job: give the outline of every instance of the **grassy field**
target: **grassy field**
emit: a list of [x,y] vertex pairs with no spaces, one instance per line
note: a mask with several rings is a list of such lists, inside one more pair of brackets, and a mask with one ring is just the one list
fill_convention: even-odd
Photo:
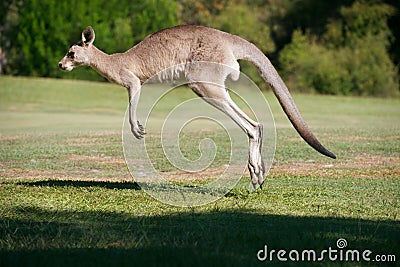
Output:
[[[338,249],[336,243],[339,238],[347,239],[347,250],[372,250],[371,259],[378,255],[395,255],[397,266],[400,261],[400,226],[399,222],[400,174],[400,99],[383,99],[304,95],[294,95],[295,99],[304,117],[321,142],[339,157],[335,160],[325,158],[307,146],[292,128],[272,94],[266,93],[277,126],[277,142],[275,158],[264,188],[252,193],[247,192],[249,179],[247,171],[236,187],[221,199],[209,205],[193,208],[181,208],[166,205],[148,196],[134,181],[127,170],[121,145],[121,130],[127,103],[127,94],[124,89],[111,84],[64,80],[0,77],[0,266],[254,266],[271,264],[268,260],[259,263],[256,253],[267,245],[269,250],[297,250],[312,249],[319,252],[330,247]],[[367,262],[331,260],[326,256],[322,262],[302,261],[301,265],[342,266],[362,266]],[[169,102],[165,104],[165,109],[192,96],[192,92],[179,89]],[[153,101],[154,91],[142,92],[141,101]],[[295,265],[294,261],[280,262],[274,253],[273,265]],[[381,266],[383,262],[371,261],[370,266]],[[171,171],[161,163],[161,171]]]

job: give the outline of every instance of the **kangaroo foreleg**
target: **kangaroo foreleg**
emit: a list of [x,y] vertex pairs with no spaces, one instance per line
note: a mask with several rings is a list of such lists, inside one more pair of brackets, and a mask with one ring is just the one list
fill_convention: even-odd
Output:
[[124,81],[124,86],[127,88],[129,97],[129,121],[131,126],[131,130],[134,136],[139,139],[143,138],[145,133],[144,128],[139,122],[137,119],[136,111],[140,95],[140,91],[141,87],[140,80],[130,72],[128,72],[123,75]]

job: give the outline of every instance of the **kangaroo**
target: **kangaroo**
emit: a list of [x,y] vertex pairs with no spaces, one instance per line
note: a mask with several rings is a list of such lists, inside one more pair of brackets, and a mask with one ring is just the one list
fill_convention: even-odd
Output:
[[[261,154],[263,126],[249,117],[234,103],[224,85],[228,74],[233,80],[238,79],[240,67],[238,61],[242,59],[252,62],[258,70],[260,75],[272,89],[293,126],[304,140],[312,147],[322,154],[335,159],[335,155],[326,149],[311,132],[301,115],[287,87],[267,57],[253,44],[238,36],[203,26],[188,26],[177,26],[159,31],[146,37],[143,41],[123,53],[118,53],[109,55],[94,47],[95,33],[91,25],[82,31],[80,42],[72,46],[64,57],[59,63],[60,68],[67,71],[72,71],[76,66],[87,65],[109,80],[126,88],[129,96],[129,121],[133,135],[139,139],[144,137],[144,128],[137,119],[136,108],[139,100],[141,85],[149,78],[159,72],[172,66],[183,65],[192,62],[210,62],[223,64],[235,71],[216,72],[212,74],[217,84],[196,82],[187,84],[194,92],[215,107],[228,115],[247,135],[249,139],[249,153],[248,166],[252,184],[256,188],[258,184],[262,188],[265,173],[265,169]],[[196,81],[204,70],[191,66],[190,69],[185,70],[186,79]]]

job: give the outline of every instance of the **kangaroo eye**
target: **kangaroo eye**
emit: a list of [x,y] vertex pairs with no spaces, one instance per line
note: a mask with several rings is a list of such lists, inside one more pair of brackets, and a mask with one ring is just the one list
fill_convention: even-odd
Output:
[[68,52],[66,56],[69,58],[73,59],[75,54],[75,53],[71,51],[72,52]]

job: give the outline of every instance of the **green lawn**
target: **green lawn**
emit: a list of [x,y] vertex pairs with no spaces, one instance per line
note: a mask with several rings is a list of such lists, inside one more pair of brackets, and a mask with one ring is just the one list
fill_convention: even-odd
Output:
[[[236,187],[215,203],[195,208],[181,208],[166,205],[154,199],[141,190],[129,173],[124,160],[121,138],[121,130],[127,103],[127,92],[122,88],[111,84],[65,80],[0,77],[0,266],[220,266],[250,266],[271,264],[268,260],[261,263],[257,260],[257,252],[267,245],[269,250],[299,250],[310,249],[321,251],[330,247],[337,249],[336,242],[340,237],[347,240],[347,249],[372,251],[371,258],[377,255],[396,255],[397,265],[400,261],[400,226],[399,222],[400,174],[400,99],[385,99],[306,95],[294,95],[295,100],[310,127],[323,144],[339,157],[335,161],[321,156],[301,140],[286,118],[271,92],[265,94],[274,115],[277,130],[276,151],[274,161],[263,190],[248,193],[249,178],[247,171]],[[193,96],[189,90],[177,89],[158,111],[160,116],[178,103]],[[367,262],[329,261],[326,256],[323,262],[300,262],[304,265],[361,266]],[[158,162],[157,168],[166,173],[173,171],[160,150],[154,150],[151,156]],[[198,143],[199,133],[190,133],[184,138],[183,153],[189,153],[185,146]],[[142,91],[141,102],[154,102],[155,91]],[[226,156],[222,154],[211,167],[218,168]],[[180,183],[194,184],[187,174]],[[221,145],[227,144],[224,138],[217,138]],[[148,132],[149,143],[156,137]],[[281,264],[275,254],[273,264]],[[375,261],[368,265],[383,265]],[[286,265],[296,263],[289,260]]]

